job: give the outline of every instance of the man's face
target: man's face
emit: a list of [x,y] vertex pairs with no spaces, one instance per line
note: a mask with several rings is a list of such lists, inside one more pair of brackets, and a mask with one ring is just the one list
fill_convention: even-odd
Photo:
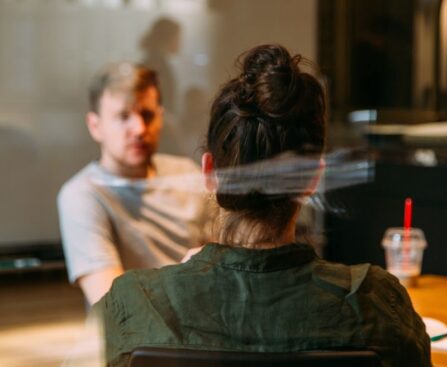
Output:
[[112,173],[126,177],[145,177],[152,154],[157,150],[162,123],[162,108],[158,102],[159,98],[157,90],[153,87],[149,88],[131,99],[125,92],[113,92],[106,90],[100,100],[98,113],[90,112],[87,117],[87,121],[90,132],[93,137],[101,146],[101,164]]

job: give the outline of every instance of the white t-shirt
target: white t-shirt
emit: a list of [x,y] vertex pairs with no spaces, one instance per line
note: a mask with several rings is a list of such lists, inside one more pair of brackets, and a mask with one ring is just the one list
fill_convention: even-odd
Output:
[[201,245],[206,239],[204,233],[208,216],[204,191],[201,187],[198,167],[192,160],[168,155],[156,154],[153,159],[157,175],[150,179],[128,179],[112,175],[100,166],[98,162],[92,162],[63,185],[58,197],[58,205],[62,240],[70,282],[74,282],[80,277],[104,268],[122,265],[125,270],[139,268],[156,268],[179,262],[189,248]]

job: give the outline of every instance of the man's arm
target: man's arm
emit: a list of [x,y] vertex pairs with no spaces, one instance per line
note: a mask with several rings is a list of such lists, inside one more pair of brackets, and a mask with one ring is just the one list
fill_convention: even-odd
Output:
[[108,292],[111,287],[113,280],[124,272],[121,266],[117,266],[99,270],[90,274],[82,276],[77,280],[82,290],[90,305],[92,305],[98,301]]
[[109,289],[114,279],[124,272],[118,251],[115,244],[116,240],[113,234],[113,225],[109,215],[100,200],[100,196],[91,185],[81,182],[81,185],[75,184],[66,185],[61,191],[58,197],[58,206],[63,247],[70,281],[79,285],[90,304],[99,300]]

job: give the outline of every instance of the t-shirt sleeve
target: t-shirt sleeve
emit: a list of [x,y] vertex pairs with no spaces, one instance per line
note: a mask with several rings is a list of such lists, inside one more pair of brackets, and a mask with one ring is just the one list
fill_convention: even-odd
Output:
[[74,282],[80,277],[108,267],[115,267],[121,264],[120,258],[116,246],[113,233],[113,227],[106,210],[93,190],[88,187],[64,186],[61,190],[58,196],[58,206],[61,235],[68,273],[70,281]]

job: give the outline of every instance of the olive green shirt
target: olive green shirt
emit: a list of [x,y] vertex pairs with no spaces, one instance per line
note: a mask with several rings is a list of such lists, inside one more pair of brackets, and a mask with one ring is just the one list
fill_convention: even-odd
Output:
[[421,319],[414,310],[406,291],[394,277],[379,267],[366,264],[350,266],[328,262],[317,257],[310,245],[294,244],[267,250],[256,250],[209,243],[202,251],[183,264],[157,269],[131,271],[115,280],[112,289],[95,307],[102,313],[105,328],[106,358],[109,366],[126,366],[131,351],[138,346],[148,346],[226,351],[279,352],[332,349],[370,349],[379,353],[385,367],[430,367],[430,343]]

